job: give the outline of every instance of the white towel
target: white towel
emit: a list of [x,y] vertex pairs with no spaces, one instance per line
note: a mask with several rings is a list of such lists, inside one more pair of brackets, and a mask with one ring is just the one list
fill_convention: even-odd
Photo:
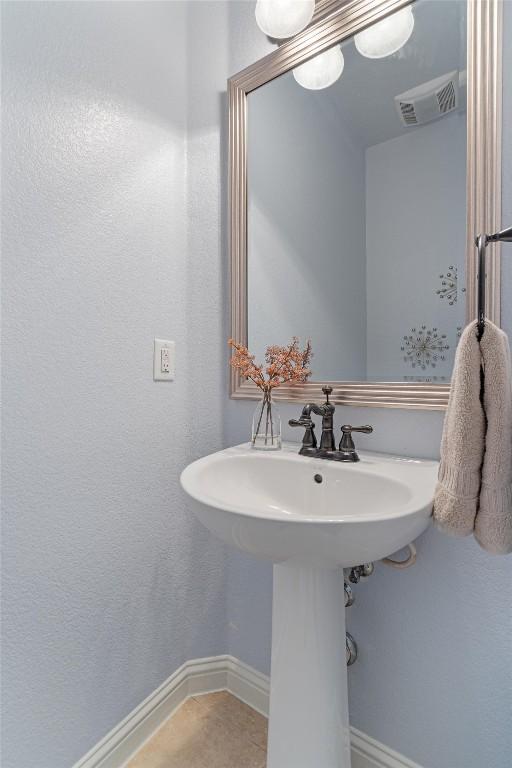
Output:
[[507,335],[487,319],[484,333],[480,342],[484,372],[483,404],[487,422],[479,506],[475,522],[475,536],[480,545],[489,552],[497,554],[506,554],[512,552],[512,368],[509,344]]
[[[477,337],[477,325],[474,321],[466,327],[461,337],[455,359],[450,396],[443,431],[439,477],[434,500],[434,519],[442,530],[457,535],[467,535],[473,532],[480,545],[489,552],[500,554],[512,553],[512,369],[509,345],[506,334],[486,319],[484,334],[479,344]],[[483,406],[480,398],[483,385]]]
[[445,532],[461,536],[469,535],[473,532],[479,497],[484,448],[485,428],[485,418],[480,399],[480,386],[481,354],[474,321],[464,329],[457,348],[451,382],[450,396],[444,423],[441,447],[441,458],[438,480],[434,500],[434,518],[438,526]]

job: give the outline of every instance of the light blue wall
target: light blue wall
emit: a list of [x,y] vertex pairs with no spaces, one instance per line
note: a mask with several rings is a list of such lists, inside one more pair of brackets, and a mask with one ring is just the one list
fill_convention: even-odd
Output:
[[[271,616],[271,568],[236,552],[224,550],[190,515],[178,486],[178,472],[190,459],[247,438],[253,404],[227,401],[227,356],[218,358],[229,333],[226,233],[226,78],[273,48],[255,26],[252,2],[191,2],[185,11],[179,3],[4,3],[4,65],[4,327],[3,634],[2,768],[67,768],[170,674],[187,657],[229,652],[268,672]],[[419,565],[405,574],[383,569],[360,589],[349,620],[360,646],[361,660],[350,672],[353,724],[432,768],[508,768],[505,724],[511,720],[505,692],[510,689],[511,559],[490,558],[471,541],[452,541],[432,530],[419,541]],[[361,446],[426,456],[437,455],[443,415],[409,411],[343,409],[347,421],[374,423],[375,434],[360,439]],[[151,380],[151,338],[159,333],[178,340],[178,377],[175,385],[154,385]],[[504,140],[504,221],[512,219],[512,146]],[[512,45],[506,45],[505,138],[512,130]],[[504,325],[512,333],[512,265],[504,267]],[[512,32],[512,3],[506,2],[506,31]],[[30,369],[19,350],[31,349]],[[289,406],[282,409],[284,420],[298,412]]]
[[[404,573],[379,565],[375,574],[367,583],[356,588],[357,602],[349,611],[348,624],[359,645],[360,658],[349,674],[352,724],[428,768],[509,768],[512,751],[512,604],[512,559],[486,555],[472,539],[454,540],[431,529],[418,541],[418,564]],[[230,559],[228,598],[230,652],[268,673],[271,623],[271,568],[234,551]],[[375,429],[373,436],[360,436],[361,447],[427,457],[438,457],[443,414],[398,410],[343,408],[337,422],[372,423]],[[252,19],[252,3],[230,4],[231,74],[239,70],[267,52],[267,42],[259,35]],[[505,2],[505,11],[503,209],[504,224],[512,220],[512,145],[507,139],[512,132],[512,2]],[[232,401],[226,409],[226,445],[246,441],[253,404]],[[503,269],[503,325],[512,336],[512,261]],[[297,407],[281,407],[283,421],[297,414]],[[297,436],[285,430],[292,440]]]
[[[223,72],[217,83],[194,74],[194,98],[187,99],[187,34],[197,42],[198,29],[188,26],[188,5],[176,2],[16,2],[3,4],[3,416],[2,768],[68,768],[187,659],[225,653],[226,555],[221,545],[187,512],[178,474],[190,460],[221,447],[226,368],[221,356],[226,337],[220,301],[225,255],[218,245],[223,195],[219,189],[219,125],[204,124],[202,110],[219,110],[227,69],[225,54],[226,7],[220,3],[207,28],[200,27],[203,41],[219,43],[214,55]],[[177,377],[173,384],[152,382],[152,342],[154,335],[177,340]]]

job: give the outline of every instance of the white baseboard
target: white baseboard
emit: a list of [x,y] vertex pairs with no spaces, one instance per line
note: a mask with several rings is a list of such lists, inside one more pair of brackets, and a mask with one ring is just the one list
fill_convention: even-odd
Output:
[[[226,690],[262,714],[268,716],[269,690],[269,678],[229,655],[187,661],[81,759],[72,768],[122,768],[128,760],[163,723],[188,697],[222,690]],[[352,768],[420,768],[422,767],[351,726]]]
[[228,663],[232,658],[228,656],[219,656],[186,662],[115,727],[94,747],[81,759],[72,768],[121,768],[133,754],[189,696],[227,689]]

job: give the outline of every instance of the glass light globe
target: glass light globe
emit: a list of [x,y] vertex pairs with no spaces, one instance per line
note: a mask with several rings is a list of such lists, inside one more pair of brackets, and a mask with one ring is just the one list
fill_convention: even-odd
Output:
[[315,6],[315,0],[258,0],[255,11],[256,21],[261,30],[270,37],[277,39],[282,39],[291,37],[306,27],[312,19]]
[[305,88],[315,90],[323,89],[328,87],[338,80],[343,71],[344,65],[344,58],[340,46],[336,45],[294,69],[293,76],[298,83]]
[[360,54],[368,58],[374,59],[386,57],[398,51],[409,39],[412,33],[414,25],[414,18],[411,7],[408,6],[355,35],[355,45]]

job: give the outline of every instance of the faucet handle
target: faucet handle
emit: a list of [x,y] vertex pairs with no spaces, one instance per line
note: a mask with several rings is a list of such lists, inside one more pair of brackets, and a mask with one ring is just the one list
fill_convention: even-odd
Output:
[[309,428],[314,427],[311,417],[302,417],[298,419],[290,419],[288,423],[290,427],[298,427],[303,426],[301,427]]
[[302,442],[301,448],[299,452],[301,454],[305,454],[317,448],[317,443],[316,436],[314,431],[315,425],[309,416],[302,416],[298,419],[290,419],[288,423],[290,427],[304,427],[305,431]]
[[341,428],[342,433],[360,432],[362,433],[369,434],[373,432],[373,428],[371,425],[367,425],[356,427],[349,425],[343,425]]
[[[339,450],[344,453],[349,453],[356,457],[355,445],[352,436],[352,432],[359,432],[369,434],[373,432],[373,427],[369,425],[354,427],[350,425],[343,425],[341,428],[342,434],[342,438],[339,445]],[[357,461],[358,457],[353,459]]]

